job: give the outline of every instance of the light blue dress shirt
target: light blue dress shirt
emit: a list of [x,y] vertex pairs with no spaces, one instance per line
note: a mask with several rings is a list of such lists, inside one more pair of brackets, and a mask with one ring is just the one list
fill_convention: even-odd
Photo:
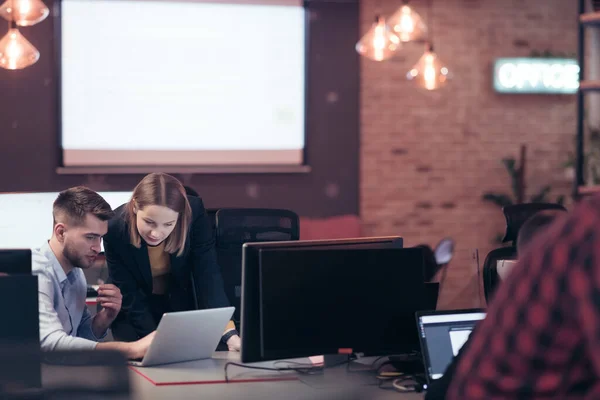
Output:
[[106,336],[106,332],[98,339],[92,331],[93,318],[90,314],[85,303],[86,299],[87,285],[83,271],[79,268],[75,268],[66,275],[48,243],[33,251],[32,258],[32,273],[38,276],[39,306],[40,338],[41,349],[45,351],[56,350],[84,350],[95,349],[98,341]]

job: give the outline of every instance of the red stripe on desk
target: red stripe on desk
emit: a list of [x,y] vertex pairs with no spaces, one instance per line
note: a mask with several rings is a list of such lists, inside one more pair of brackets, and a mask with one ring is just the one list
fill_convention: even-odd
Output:
[[266,378],[259,378],[235,379],[231,379],[228,381],[222,380],[200,381],[178,382],[156,382],[133,366],[128,367],[151,383],[156,386],[164,386],[187,385],[214,384],[237,383],[265,382],[286,381],[298,380],[297,376],[288,377]]

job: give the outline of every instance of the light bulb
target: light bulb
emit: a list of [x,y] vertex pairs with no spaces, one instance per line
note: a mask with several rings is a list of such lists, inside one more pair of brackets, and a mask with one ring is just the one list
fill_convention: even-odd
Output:
[[12,28],[0,41],[0,67],[11,70],[22,69],[27,67],[37,62],[40,56],[39,52],[16,28]]
[[0,7],[0,15],[8,21],[15,21],[16,24],[20,26],[32,26],[44,20],[49,14],[49,8],[40,0],[6,0]]
[[383,61],[391,58],[401,45],[399,38],[389,30],[389,28],[385,22],[384,18],[377,16],[375,22],[370,29],[359,41],[356,45],[356,51],[361,55],[376,61]]
[[419,86],[429,90],[434,90],[443,87],[448,81],[451,78],[447,66],[444,65],[433,51],[433,47],[429,46],[419,60],[407,74],[407,79],[415,82]]
[[404,4],[388,19],[387,23],[402,42],[417,41],[425,39],[427,35],[427,28],[420,15],[409,6]]

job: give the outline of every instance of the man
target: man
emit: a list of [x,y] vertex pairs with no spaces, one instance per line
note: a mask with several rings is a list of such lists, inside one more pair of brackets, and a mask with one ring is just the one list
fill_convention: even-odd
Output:
[[573,213],[555,223],[543,234],[532,242],[514,270],[500,287],[488,311],[487,317],[478,326],[477,331],[473,332],[470,345],[458,364],[455,377],[448,390],[448,398],[452,400],[499,399],[539,399],[543,398],[570,399],[596,399],[600,397],[600,196],[595,197],[578,205]]
[[[532,242],[533,238],[546,230],[557,218],[566,214],[565,210],[544,210],[536,213],[527,219],[519,230],[516,242],[516,249],[519,254],[524,254],[526,247]],[[465,354],[472,340],[474,333],[472,333],[450,365],[449,365],[441,378],[430,385],[426,394],[425,400],[440,400],[446,398],[446,394],[456,372],[456,366]],[[510,271],[505,271],[506,277],[508,276]],[[502,280],[506,279],[505,276]]]
[[39,294],[40,342],[42,350],[67,350],[112,349],[122,351],[130,359],[142,358],[154,337],[153,333],[133,343],[114,342],[96,343],[106,336],[107,330],[120,311],[122,298],[119,289],[111,284],[101,285],[98,290],[98,301],[103,308],[95,316],[91,316],[85,303],[87,286],[83,270],[92,267],[100,251],[102,236],[106,234],[108,227],[108,221],[114,214],[110,206],[99,194],[85,187],[74,187],[60,193],[53,205],[53,213],[54,225],[51,239],[40,248],[33,252],[33,273],[38,276]]

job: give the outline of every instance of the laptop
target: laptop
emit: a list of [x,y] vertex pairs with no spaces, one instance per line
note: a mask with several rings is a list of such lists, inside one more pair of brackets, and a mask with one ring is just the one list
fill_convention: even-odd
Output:
[[143,359],[128,361],[132,365],[146,367],[164,364],[206,359],[211,358],[218,345],[227,325],[231,318],[235,309],[234,307],[166,313],[165,312],[156,330],[156,334]]
[[435,380],[440,379],[448,366],[468,339],[472,331],[477,323],[485,318],[486,314],[483,309],[465,309],[461,310],[439,311],[430,311],[418,312],[416,313],[422,355],[425,368],[427,383],[429,386]]

